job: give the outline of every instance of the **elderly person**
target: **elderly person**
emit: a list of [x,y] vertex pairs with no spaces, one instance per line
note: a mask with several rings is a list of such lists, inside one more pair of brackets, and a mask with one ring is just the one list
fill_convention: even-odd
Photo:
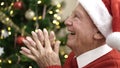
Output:
[[[64,65],[63,64],[63,68],[120,68],[120,54],[118,50],[120,49],[120,1],[118,0],[79,0],[77,6],[70,17],[65,21],[65,24],[69,33],[68,35],[67,46],[71,48],[72,50]],[[55,35],[53,31],[49,32],[51,33],[49,35],[48,32],[45,28],[43,31],[39,29],[38,32],[33,32],[32,30],[32,37],[26,37],[26,40],[23,40],[23,41],[28,48],[24,47],[20,48],[22,49],[20,52],[30,58],[34,60],[38,64],[40,68],[62,68],[59,57],[59,49],[60,41],[54,41],[55,39]]]

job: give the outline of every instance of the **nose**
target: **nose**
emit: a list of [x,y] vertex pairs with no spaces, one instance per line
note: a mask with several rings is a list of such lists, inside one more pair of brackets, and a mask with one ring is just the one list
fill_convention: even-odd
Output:
[[72,19],[73,18],[69,17],[65,20],[64,24],[67,26],[73,25],[72,24]]

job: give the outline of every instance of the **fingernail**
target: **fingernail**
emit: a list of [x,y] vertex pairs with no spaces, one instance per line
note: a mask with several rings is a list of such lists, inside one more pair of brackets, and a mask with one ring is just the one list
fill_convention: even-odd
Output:
[[35,33],[33,32],[35,31],[31,31],[31,34]]
[[24,40],[23,38],[22,42],[26,42],[25,38]]
[[43,31],[47,32],[47,29],[45,28],[44,27]]
[[61,44],[61,41],[59,41],[59,44]]
[[60,44],[62,42],[58,40],[57,42]]
[[54,31],[51,31],[52,34],[54,34]]

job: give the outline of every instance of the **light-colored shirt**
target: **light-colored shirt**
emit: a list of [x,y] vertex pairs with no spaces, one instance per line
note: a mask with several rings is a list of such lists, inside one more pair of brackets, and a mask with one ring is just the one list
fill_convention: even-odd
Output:
[[99,58],[106,54],[112,50],[112,48],[106,44],[104,45],[103,45],[97,48],[84,53],[78,56],[77,59],[78,68],[81,68],[85,66]]

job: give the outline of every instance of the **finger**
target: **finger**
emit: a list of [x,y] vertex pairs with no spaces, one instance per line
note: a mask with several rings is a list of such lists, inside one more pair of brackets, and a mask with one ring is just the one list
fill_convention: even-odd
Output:
[[23,39],[23,43],[30,49],[32,48],[32,45],[27,41],[29,40],[25,39],[27,40]]
[[35,61],[37,61],[35,57],[31,54],[26,53],[24,50],[21,50],[20,53],[22,54]]
[[51,45],[54,45],[55,43],[55,38],[56,40],[55,33],[52,31],[51,30],[49,38],[50,40]]
[[37,33],[38,37],[38,38],[41,42],[42,45],[44,45],[44,36],[42,30],[38,29]]
[[39,51],[37,49],[33,48],[31,48],[31,51],[33,55],[37,58],[39,58]]
[[45,48],[51,50],[52,50],[50,43],[48,32],[46,29],[43,29],[44,36],[45,40]]
[[33,56],[30,50],[25,47],[21,47],[21,49],[20,53],[28,57],[29,58],[30,58],[36,61],[35,57]]
[[25,44],[29,49],[34,56],[39,57],[39,53],[38,53],[37,49],[36,49],[33,47],[31,45],[27,40],[23,40],[23,41]]
[[56,41],[55,45],[54,46],[54,52],[58,54],[59,54],[59,51],[60,41]]
[[21,50],[28,54],[32,54],[30,50],[29,49],[25,47],[21,47]]
[[34,40],[36,43],[36,45],[39,51],[41,52],[42,49],[43,51],[43,47],[41,43],[38,38],[37,34],[33,31],[32,32],[32,36]]
[[26,38],[31,45],[35,48],[36,48],[36,44],[31,37],[26,37]]

